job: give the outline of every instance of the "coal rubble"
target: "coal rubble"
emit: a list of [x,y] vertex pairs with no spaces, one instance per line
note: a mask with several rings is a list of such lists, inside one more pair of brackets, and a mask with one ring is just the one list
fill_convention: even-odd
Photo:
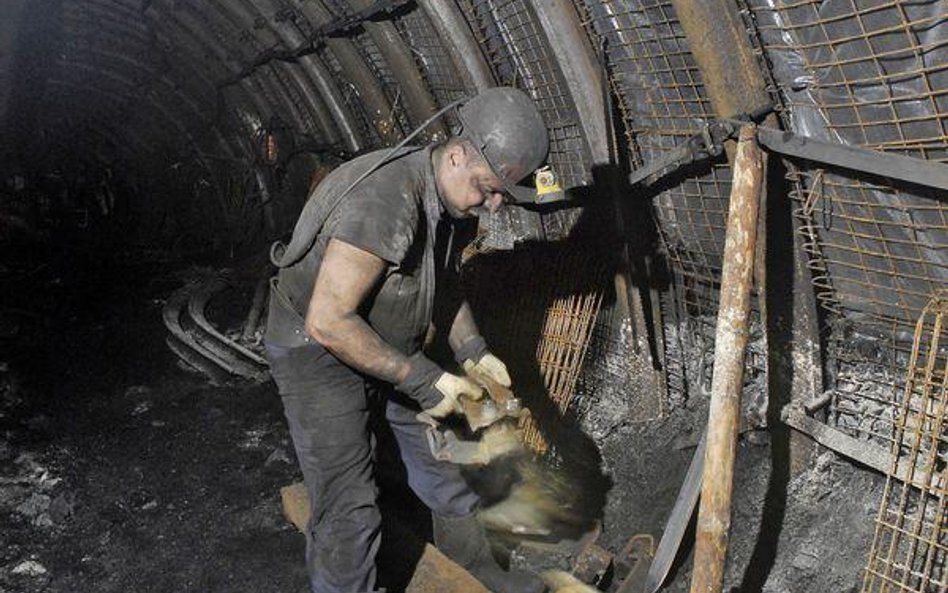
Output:
[[22,435],[28,436],[38,426],[46,423],[37,421],[37,417],[24,414],[24,398],[18,375],[7,361],[0,364],[0,471],[0,529],[8,539],[11,533],[30,533],[28,541],[37,542],[37,546],[21,546],[14,543],[17,538],[10,538],[0,551],[0,591],[23,591],[38,590],[46,585],[48,571],[44,563],[48,561],[41,554],[42,543],[54,540],[67,523],[73,512],[75,500],[63,483],[58,459],[63,457],[64,451],[53,452],[46,448],[27,450],[14,446],[13,439]]
[[37,308],[43,316],[23,318],[32,324],[66,327],[69,331],[43,334],[24,321],[15,334],[0,337],[0,593],[222,591],[301,590],[305,582],[302,538],[281,516],[279,487],[300,479],[278,400],[268,386],[237,383],[214,387],[201,375],[182,372],[166,345],[160,308],[181,280],[144,275],[140,267],[111,273],[106,279],[89,275],[73,277],[59,287],[65,306],[43,308],[49,277],[61,277],[60,270],[48,268],[5,285],[18,290],[7,295]]
[[[748,364],[742,404],[743,427],[737,450],[725,590],[782,593],[805,591],[855,591],[861,587],[886,477],[818,445],[780,425],[766,426],[762,421],[766,412],[766,378]],[[651,537],[657,546],[706,422],[710,393],[707,381],[714,356],[684,356],[682,350],[702,352],[693,319],[678,326],[666,324],[665,337],[671,356],[679,356],[681,373],[688,391],[670,389],[659,414],[643,415],[633,404],[642,387],[641,375],[628,368],[630,358],[620,354],[627,351],[632,336],[626,324],[599,325],[578,384],[573,412],[579,425],[595,442],[601,454],[601,466],[611,484],[606,495],[599,544],[616,554],[634,537]],[[694,537],[694,526],[690,527],[666,585],[668,591],[689,591]],[[858,390],[875,394],[866,405],[886,400],[885,386],[890,374],[862,370]],[[870,413],[857,417],[853,413],[837,415],[841,428],[851,432],[858,422],[883,422],[891,415]],[[752,356],[763,347],[752,339],[749,348]],[[858,436],[869,440],[868,430]]]

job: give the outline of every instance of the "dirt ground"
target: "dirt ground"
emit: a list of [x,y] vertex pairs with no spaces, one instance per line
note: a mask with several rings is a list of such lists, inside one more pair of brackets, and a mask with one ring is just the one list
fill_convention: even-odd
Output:
[[[217,386],[182,366],[166,345],[161,313],[164,302],[194,270],[176,268],[166,262],[133,264],[88,253],[62,254],[37,253],[0,266],[0,508],[0,593],[67,592],[302,592],[308,590],[304,564],[304,538],[282,515],[279,488],[301,480],[275,385],[239,381]],[[390,465],[380,476],[383,538],[379,561],[379,582],[393,592],[404,588],[430,534],[430,518]],[[252,287],[210,303],[211,321],[241,319],[249,306]]]
[[[183,369],[164,343],[161,306],[181,281],[168,264],[123,263],[78,255],[50,258],[45,255],[2,264],[0,279],[3,300],[0,321],[0,593],[41,592],[304,591],[303,538],[281,516],[278,488],[300,479],[277,395],[271,383],[212,386],[201,376]],[[857,468],[824,450],[814,449],[796,475],[786,468],[786,434],[776,431],[749,435],[740,441],[726,591],[857,591],[882,487],[882,477]],[[661,420],[644,423],[623,422],[629,403],[605,391],[577,420],[601,452],[600,466],[583,468],[606,492],[597,511],[604,523],[600,544],[616,553],[633,534],[652,534],[657,541],[690,460],[706,403],[698,396]],[[386,492],[382,514],[400,515],[425,538],[424,513],[401,491]],[[386,583],[395,591],[412,562],[394,539],[383,542]],[[690,545],[673,569],[670,591],[685,591],[690,581]]]
[[[733,492],[731,524],[724,590],[734,592],[843,592],[860,590],[884,484],[884,476],[857,466],[770,419],[770,429],[743,432],[738,442]],[[601,455],[603,470],[612,484],[604,511],[601,544],[615,552],[636,534],[652,535],[657,543],[674,504],[707,416],[709,394],[700,382],[698,356],[690,352],[679,353],[692,387],[685,399],[670,393],[665,415],[643,422],[644,410],[628,397],[637,391],[635,374],[627,370],[623,326],[601,327],[577,390],[576,414],[584,432],[594,440]],[[665,587],[668,592],[689,591],[695,526],[693,521]],[[757,419],[766,414],[766,381],[761,377],[752,377],[741,400],[745,419]],[[682,329],[666,326],[666,337]]]
[[160,306],[174,285],[151,266],[100,265],[84,267],[80,274],[66,266],[36,270],[24,261],[23,268],[4,267],[5,308],[24,312],[5,315],[7,330],[0,342],[0,586],[2,592],[63,591],[305,591],[302,537],[281,517],[278,489],[297,477],[279,402],[270,385],[209,386],[202,377],[182,370],[164,343]]

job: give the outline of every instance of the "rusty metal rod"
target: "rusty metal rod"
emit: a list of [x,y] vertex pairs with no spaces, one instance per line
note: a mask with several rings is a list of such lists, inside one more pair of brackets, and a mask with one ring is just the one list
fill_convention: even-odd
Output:
[[[739,13],[731,0],[671,0],[675,13],[688,40],[688,46],[702,73],[702,83],[715,110],[719,116],[727,117],[731,114],[749,113],[771,102],[760,69]],[[770,125],[776,124],[776,120],[770,120]]]
[[691,586],[691,593],[716,593],[722,590],[729,526],[736,443],[740,422],[740,401],[743,384],[744,358],[748,334],[748,320],[755,255],[758,208],[763,176],[762,155],[755,138],[756,126],[749,124],[741,128],[736,153],[724,251],[719,310],[716,329],[714,362],[703,480],[697,527],[693,574]]

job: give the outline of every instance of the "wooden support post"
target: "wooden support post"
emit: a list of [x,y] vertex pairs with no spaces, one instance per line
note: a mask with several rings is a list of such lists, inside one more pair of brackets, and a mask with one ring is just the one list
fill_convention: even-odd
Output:
[[730,517],[730,509],[737,436],[740,424],[740,399],[742,394],[745,349],[748,337],[748,318],[754,265],[758,209],[763,173],[761,152],[756,142],[756,126],[749,124],[741,129],[733,168],[734,172],[725,241],[719,310],[716,329],[712,390],[707,431],[707,443],[697,529],[691,593],[716,593],[722,590]]

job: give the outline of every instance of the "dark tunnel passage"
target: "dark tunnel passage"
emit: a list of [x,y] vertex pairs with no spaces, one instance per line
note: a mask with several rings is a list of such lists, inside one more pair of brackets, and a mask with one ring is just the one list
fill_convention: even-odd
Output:
[[[464,481],[481,496],[477,517],[489,534],[492,556],[507,570],[567,570],[596,591],[654,593],[655,566],[664,566],[660,590],[683,591],[717,570],[716,591],[934,591],[946,588],[945,455],[948,287],[948,4],[936,0],[0,0],[0,593],[54,591],[305,591],[309,585],[301,523],[311,513],[297,454],[265,346],[275,241],[288,242],[308,200],[352,160],[400,144],[437,146],[463,129],[459,109],[490,88],[522,90],[540,116],[549,140],[544,166],[521,181],[535,201],[485,210],[458,235],[474,237],[452,264],[490,352],[508,369],[517,403],[497,426],[517,427],[516,454],[464,467]],[[409,483],[397,436],[377,402],[371,416],[381,520],[378,585],[391,591],[475,593],[486,589],[436,547],[438,526]],[[763,159],[759,210],[746,228],[757,240],[737,256],[729,240],[738,215],[729,210],[745,178],[737,158],[737,130],[753,119]],[[736,357],[722,346],[735,266],[743,265],[749,297],[731,333],[741,336]],[[466,373],[444,332],[429,332],[424,353],[447,372]],[[725,519],[702,520],[716,489],[727,490]],[[703,561],[711,522],[724,544],[717,562]],[[469,439],[490,440],[457,417],[438,423]],[[737,379],[724,396],[722,361],[732,359]],[[684,533],[669,553],[660,543],[677,523]],[[731,462],[713,448],[720,433],[734,448]],[[715,423],[726,396],[732,416]],[[675,505],[691,491],[696,510]]]

